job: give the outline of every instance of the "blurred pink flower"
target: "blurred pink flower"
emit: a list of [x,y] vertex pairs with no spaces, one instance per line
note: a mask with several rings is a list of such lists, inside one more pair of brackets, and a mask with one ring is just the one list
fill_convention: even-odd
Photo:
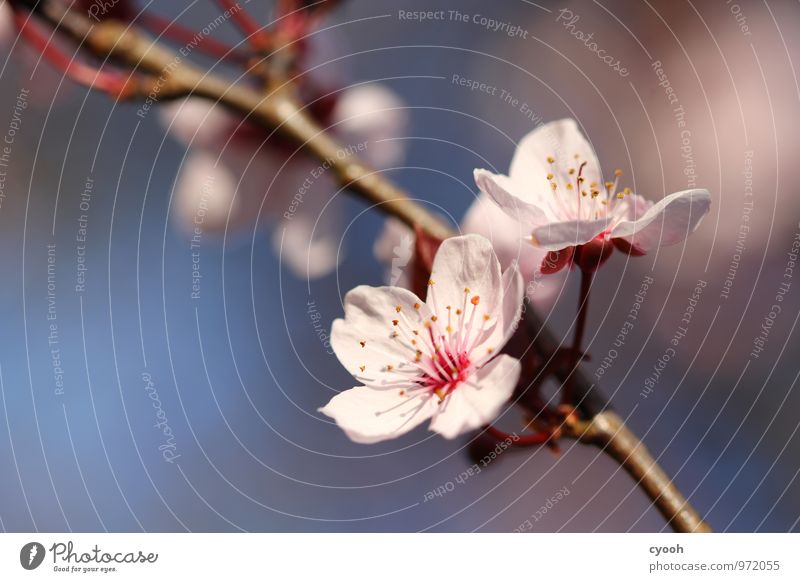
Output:
[[330,417],[357,443],[374,443],[404,434],[431,418],[430,429],[449,439],[479,427],[494,419],[511,396],[520,375],[520,362],[507,355],[497,355],[512,334],[520,318],[523,289],[522,277],[515,266],[503,272],[490,242],[477,234],[446,239],[437,251],[425,303],[404,288],[358,286],[345,296],[345,318],[334,321],[331,335],[333,348],[342,364],[363,384],[337,395],[320,411]]
[[644,254],[659,246],[679,243],[695,230],[710,207],[710,194],[704,189],[693,189],[674,193],[654,204],[626,189],[619,190],[620,170],[614,171],[615,180],[604,182],[596,155],[572,118],[546,124],[532,131],[521,140],[512,160],[509,176],[495,174],[483,169],[475,169],[475,180],[479,188],[488,195],[510,216],[523,224],[533,245],[551,252],[546,259],[552,263],[541,268],[545,272],[556,272],[575,259],[583,268],[596,267],[609,257],[615,246],[634,255]]
[[[282,226],[273,231],[273,244],[286,264],[299,276],[319,277],[327,274],[337,265],[340,239],[339,215],[328,203],[339,189],[333,176],[317,162],[252,123],[241,121],[221,107],[197,98],[191,98],[183,102],[167,105],[161,109],[162,120],[176,138],[190,149],[179,173],[174,190],[173,209],[178,223],[190,231],[199,226],[205,232],[244,231],[253,229],[260,221]],[[333,103],[319,102],[319,106],[331,111],[314,112],[346,146],[352,147],[367,163],[384,168],[399,161],[403,154],[402,147],[393,139],[405,128],[407,115],[402,101],[390,90],[378,84],[364,84],[344,90]]]
[[6,1],[0,3],[0,47],[7,48],[12,44],[16,34],[12,10],[8,2]]

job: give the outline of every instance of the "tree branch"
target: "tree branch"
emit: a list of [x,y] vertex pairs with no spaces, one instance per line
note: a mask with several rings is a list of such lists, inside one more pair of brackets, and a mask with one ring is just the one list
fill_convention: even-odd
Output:
[[[328,163],[341,185],[412,227],[420,228],[433,237],[446,238],[453,234],[450,228],[381,174],[371,169],[339,144],[309,116],[302,105],[294,100],[287,82],[265,95],[254,89],[210,74],[191,65],[171,51],[141,34],[134,28],[112,21],[96,24],[86,17],[53,0],[26,3],[58,30],[87,45],[99,58],[108,58],[170,81],[173,92],[191,94],[216,101],[245,117],[250,118],[290,139],[320,160]],[[711,531],[709,527],[670,480],[641,442],[624,424],[618,415],[609,409],[608,404],[577,364],[571,369],[556,371],[561,382],[570,382],[577,408],[587,420],[571,424],[564,434],[599,447],[620,463],[637,481],[672,527],[679,532]],[[534,340],[534,349],[545,360],[549,359],[561,345],[532,308],[526,310],[526,324]]]

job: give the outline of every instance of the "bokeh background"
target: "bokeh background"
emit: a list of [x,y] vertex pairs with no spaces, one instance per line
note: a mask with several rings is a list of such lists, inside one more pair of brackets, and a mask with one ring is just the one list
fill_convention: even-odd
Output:
[[[316,409],[353,381],[320,339],[308,306],[312,302],[325,328],[342,313],[341,296],[358,283],[381,284],[386,270],[372,252],[386,218],[363,203],[339,194],[329,210],[345,216],[339,268],[329,276],[308,280],[283,266],[271,245],[282,224],[202,239],[202,297],[190,299],[193,265],[188,235],[174,220],[172,192],[187,149],[153,114],[139,118],[136,104],[118,103],[63,80],[19,42],[6,47],[0,59],[0,135],[10,128],[20,90],[30,92],[10,149],[0,212],[0,527],[6,531],[513,531],[529,518],[534,531],[661,531],[667,526],[627,475],[596,449],[565,442],[558,457],[546,449],[512,451],[463,484],[454,481],[473,464],[465,453],[469,437],[449,442],[420,429],[399,440],[372,446],[354,445]],[[387,175],[457,223],[477,194],[470,175],[476,165],[506,171],[516,142],[539,122],[569,116],[579,120],[607,171],[619,166],[636,191],[653,200],[696,183],[712,192],[713,210],[688,242],[636,260],[616,254],[597,278],[589,323],[590,373],[609,352],[646,276],[654,278],[635,326],[599,386],[714,528],[731,531],[800,530],[797,325],[800,281],[783,277],[800,227],[797,163],[800,98],[796,60],[800,58],[800,6],[781,0],[725,2],[649,1],[503,2],[350,0],[323,23],[321,69],[340,85],[380,80],[406,102],[408,123],[400,136],[407,155]],[[642,397],[645,382],[674,336],[697,281],[706,283],[686,334],[652,392]],[[574,276],[537,307],[561,334],[571,325],[577,293]],[[200,28],[220,14],[213,3],[153,1],[148,9]],[[574,24],[627,69],[625,77],[605,64],[564,26],[563,8],[580,17]],[[783,281],[791,283],[759,357],[750,353]],[[88,213],[85,291],[76,292],[78,218]],[[469,17],[417,23],[399,17],[399,10],[457,10]],[[453,74],[487,83],[514,96],[518,104],[452,83]],[[169,463],[150,395],[155,389],[173,436]],[[57,389],[49,337],[55,322],[64,390]],[[520,27],[514,37],[473,22],[475,14]],[[570,492],[537,521],[530,517],[564,487]],[[659,60],[678,101],[671,104],[653,64]],[[252,0],[247,8],[267,23],[270,5]],[[216,39],[240,42],[229,23],[213,33]],[[90,210],[79,208],[88,176],[93,180]],[[448,494],[425,502],[426,492],[455,482]],[[675,108],[683,107],[685,127],[678,127]],[[48,256],[54,260],[48,296]]]

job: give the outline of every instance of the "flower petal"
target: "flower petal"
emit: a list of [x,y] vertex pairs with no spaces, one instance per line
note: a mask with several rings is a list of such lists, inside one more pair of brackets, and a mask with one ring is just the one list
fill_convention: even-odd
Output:
[[[428,307],[410,291],[397,287],[379,287],[359,286],[348,292],[345,298],[345,318],[334,320],[331,335],[331,344],[339,360],[352,375],[363,381],[377,384],[402,380],[404,377],[394,371],[387,371],[387,366],[395,367],[413,357],[415,352],[408,344],[404,333],[392,338],[396,331],[405,330],[409,334],[408,326],[422,328],[422,320],[431,316]],[[399,305],[401,312],[395,311]]]
[[[544,195],[550,193],[550,185],[546,177],[549,172],[560,178],[561,183],[573,182],[576,176],[568,174],[570,168],[577,171],[582,162],[588,162],[581,173],[587,184],[594,182],[598,184],[603,183],[599,162],[593,148],[583,135],[574,119],[567,118],[551,122],[540,126],[529,133],[519,142],[511,163],[509,175],[514,183],[524,184],[526,188]],[[547,160],[550,156],[555,160],[551,165]]]
[[577,220],[547,224],[534,229],[531,236],[532,243],[541,249],[555,251],[572,246],[578,246],[588,242],[606,230],[610,225],[613,219],[610,217],[592,221],[584,220]]
[[711,200],[709,192],[704,189],[692,189],[671,194],[655,204],[637,220],[619,222],[610,233],[612,238],[624,238],[638,252],[649,252],[657,247],[679,243],[694,231],[710,208]]
[[181,227],[191,233],[197,226],[204,231],[217,232],[224,230],[229,212],[236,212],[239,202],[236,193],[238,180],[235,169],[231,168],[224,159],[219,159],[214,155],[202,149],[191,151],[179,171],[174,188],[173,211]]
[[369,444],[400,436],[410,431],[432,416],[437,409],[438,399],[429,392],[419,391],[412,396],[398,388],[376,389],[364,386],[358,386],[335,395],[328,404],[318,411],[332,418],[351,440],[358,443]]
[[516,330],[521,317],[523,296],[525,291],[523,279],[516,264],[514,264],[503,273],[502,282],[503,296],[501,310],[494,325],[485,332],[483,337],[479,338],[472,349],[478,362],[487,360],[502,349]]
[[492,173],[483,169],[474,169],[474,176],[475,181],[480,190],[486,194],[511,218],[523,224],[526,229],[549,222],[550,217],[538,201],[536,195],[538,191],[524,183],[517,184],[507,176]]
[[328,275],[337,267],[341,259],[339,252],[341,235],[339,231],[340,222],[332,217],[334,211],[329,210],[321,216],[312,216],[307,213],[298,213],[293,219],[282,222],[283,229],[277,227],[273,233],[273,248],[281,254],[281,259],[292,271],[296,276],[312,279]]
[[387,87],[379,83],[369,83],[354,86],[342,91],[332,113],[332,126],[340,139],[354,147],[360,144],[367,145],[362,154],[369,164],[378,168],[387,168],[401,162],[405,152],[405,141],[398,139],[408,126],[409,118],[406,105],[399,96]]
[[474,377],[456,388],[444,401],[434,415],[430,428],[444,437],[452,439],[463,433],[480,427],[494,420],[511,397],[519,379],[521,368],[520,362],[513,357],[503,354],[489,362],[477,371]]
[[441,244],[434,259],[431,276],[434,283],[429,289],[426,301],[434,313],[444,314],[445,306],[461,307],[465,297],[465,289],[468,289],[468,299],[480,304],[483,310],[491,312],[498,306],[502,297],[500,265],[491,243],[480,235],[469,234],[448,239]]

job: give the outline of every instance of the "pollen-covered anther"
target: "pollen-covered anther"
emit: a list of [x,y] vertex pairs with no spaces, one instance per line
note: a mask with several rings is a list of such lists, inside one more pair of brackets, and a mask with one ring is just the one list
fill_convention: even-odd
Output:
[[494,352],[494,348],[490,347],[488,347],[486,351],[487,351],[487,354],[492,354]]
[[472,305],[476,306],[479,304],[480,300],[480,296],[477,296],[471,297],[473,298],[469,301],[473,304]]
[[430,319],[432,322],[436,322],[438,320],[438,316],[434,315],[432,315]]
[[413,307],[414,307],[415,310],[419,310],[421,306],[420,303],[415,303]]
[[548,156],[547,158],[547,162],[550,164],[552,164],[556,161],[555,160],[553,156]]
[[399,304],[395,309],[397,313],[400,313],[402,310],[402,308]]
[[492,317],[488,314],[484,314],[483,316],[483,320],[488,322],[491,318]]
[[546,177],[548,181],[549,180],[552,180],[554,176],[552,173],[548,173]]
[[363,341],[359,341],[360,346],[363,348],[365,348],[366,344],[366,342],[362,340]]
[[386,366],[386,371],[389,372],[393,371],[394,370],[394,366],[390,364]]
[[392,321],[393,326],[398,326],[399,324],[399,320],[395,320],[397,319],[393,320]]
[[364,366],[366,365],[363,365],[359,366],[360,371],[363,372],[364,372],[366,367]]
[[433,286],[435,285],[435,281],[433,279],[429,279],[428,284],[429,286]]

